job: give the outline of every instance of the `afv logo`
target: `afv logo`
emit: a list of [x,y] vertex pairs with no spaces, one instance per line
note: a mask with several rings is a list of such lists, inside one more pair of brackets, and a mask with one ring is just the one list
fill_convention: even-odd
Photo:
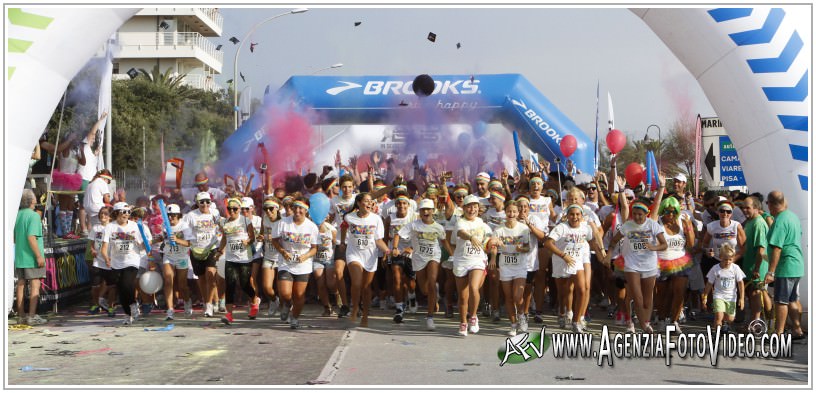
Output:
[[[414,95],[412,87],[413,81],[381,81],[373,80],[367,82],[363,90],[363,95]],[[435,86],[433,94],[448,94],[461,95],[476,94],[480,93],[479,88],[479,80],[454,80],[434,81]],[[348,90],[363,87],[359,84],[350,82],[340,81],[343,85],[327,89],[326,93],[332,95],[337,95]]]
[[557,143],[560,144],[562,138],[555,129],[554,129],[540,116],[533,110],[528,108],[524,102],[519,100],[511,99],[512,104],[519,107],[523,109],[523,113],[534,125],[543,131],[543,132]]
[[501,360],[500,367],[507,363],[514,364],[522,363],[532,359],[537,359],[542,357],[551,344],[551,339],[545,333],[545,327],[542,327],[540,332],[531,334],[527,333],[507,338],[504,345],[498,349],[498,358]]

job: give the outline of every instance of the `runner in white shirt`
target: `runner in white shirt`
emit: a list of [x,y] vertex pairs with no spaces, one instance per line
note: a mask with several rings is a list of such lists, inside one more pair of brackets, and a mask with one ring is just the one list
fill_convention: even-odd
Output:
[[[324,311],[322,316],[332,316],[332,311],[330,299],[334,298],[334,294],[336,291],[336,285],[333,272],[330,274],[325,272],[334,268],[334,245],[337,235],[337,231],[333,225],[324,220],[319,226],[319,241],[317,253],[313,260],[313,275],[318,287],[318,296],[321,303],[324,307]],[[330,296],[329,291],[332,292]]]
[[[531,249],[528,254],[526,284],[524,287],[524,294],[523,313],[525,317],[529,314],[532,299],[535,298],[536,307],[535,314],[535,321],[539,323],[543,322],[542,312],[545,301],[546,288],[548,279],[547,277],[548,267],[545,260],[538,258],[541,254],[539,250],[545,247],[539,247],[539,243],[543,243],[549,232],[548,219],[542,219],[538,216],[530,214],[530,209],[529,198],[524,195],[520,195],[517,199],[519,207],[519,216],[518,221],[527,225],[530,231],[530,245]],[[519,321],[520,328],[523,327]],[[550,255],[549,250],[546,255]],[[522,322],[527,322],[526,318]]]
[[187,284],[187,271],[190,265],[189,250],[193,236],[192,231],[186,223],[179,221],[182,216],[179,205],[171,204],[165,207],[173,237],[172,242],[168,241],[166,231],[162,232],[163,245],[160,247],[163,251],[163,275],[164,283],[163,288],[166,301],[168,306],[166,320],[174,320],[174,294],[177,289],[184,301],[184,310],[187,317],[192,316],[192,305]]
[[259,282],[261,279],[261,269],[263,261],[263,236],[261,231],[262,225],[262,217],[255,214],[256,212],[253,199],[249,197],[241,197],[241,212],[243,216],[250,220],[255,231],[255,238],[251,248],[251,276],[250,283],[254,291],[255,296],[250,307],[249,319],[255,319],[261,302],[260,296],[261,292]]
[[[227,217],[222,219],[219,225],[223,234],[217,252],[217,256],[224,255],[226,262],[225,267],[226,301],[226,314],[220,320],[228,326],[234,322],[233,313],[236,287],[239,286],[254,304],[255,293],[253,286],[250,284],[252,251],[251,246],[255,239],[254,227],[250,219],[241,215],[240,210],[242,206],[241,200],[237,198],[231,198],[226,201]],[[249,312],[250,319],[257,315],[258,305],[253,304]]]
[[457,239],[454,260],[453,272],[456,278],[457,289],[459,296],[460,324],[458,335],[467,336],[468,330],[472,333],[478,333],[479,329],[477,313],[480,297],[479,290],[484,277],[487,259],[487,255],[484,250],[493,244],[490,227],[481,220],[478,216],[480,205],[478,197],[474,195],[469,195],[464,199],[463,204],[464,215],[456,221],[454,235]]
[[[552,267],[558,288],[559,310],[559,324],[561,328],[565,327],[567,320],[571,319],[573,332],[582,333],[586,329],[580,319],[586,311],[584,298],[589,295],[583,285],[585,278],[585,270],[589,262],[591,249],[603,256],[604,252],[596,238],[594,232],[584,220],[584,209],[582,205],[572,204],[566,208],[567,223],[561,222],[549,233],[545,246],[553,253]],[[572,313],[568,312],[572,306]]]
[[[446,232],[446,239],[452,250],[456,244],[456,236],[453,236],[456,221],[463,213],[462,205],[464,198],[468,195],[468,191],[464,184],[461,184],[454,189],[452,196],[452,202],[446,206],[445,211],[446,220],[443,224]],[[445,295],[445,318],[452,318],[454,315],[454,294],[456,290],[455,277],[453,273],[453,263],[454,257],[453,253],[446,255],[443,253],[441,264],[442,271],[445,277],[444,289]]]
[[530,215],[535,215],[546,222],[555,221],[556,217],[555,211],[553,208],[553,202],[551,197],[542,195],[543,189],[543,179],[537,175],[533,175],[529,181],[530,193]]
[[274,230],[272,243],[280,254],[279,267],[278,288],[280,297],[282,301],[281,320],[289,319],[290,329],[299,329],[298,319],[305,303],[305,296],[310,274],[313,268],[313,258],[317,253],[319,241],[319,229],[314,223],[306,217],[309,208],[308,201],[302,197],[294,199],[290,208],[293,216],[283,218]]
[[[405,293],[410,290],[408,278],[413,275],[413,271],[410,258],[406,255],[402,255],[405,244],[401,248],[396,250],[396,254],[392,252],[388,260],[388,264],[393,274],[393,292],[395,303],[395,314],[393,318],[395,323],[402,323],[404,316],[404,303]],[[410,200],[406,195],[400,195],[394,199],[395,212],[387,215],[383,224],[386,230],[385,235],[386,244],[393,246],[392,241],[402,227],[414,221],[415,215],[409,210]]]
[[[506,219],[506,215],[504,211],[505,197],[503,193],[500,189],[495,189],[501,187],[500,182],[491,182],[492,188],[489,195],[488,201],[490,206],[481,217],[484,222],[494,231],[503,226]],[[487,274],[483,280],[482,287],[487,280],[488,301],[483,312],[483,316],[492,317],[492,322],[498,322],[500,318],[499,310],[500,306],[500,294],[501,288],[498,270],[494,264],[494,268],[488,267]]]
[[117,274],[117,287],[119,295],[119,302],[122,306],[126,314],[124,325],[131,325],[138,310],[137,304],[135,300],[136,288],[136,277],[140,263],[139,251],[145,249],[139,230],[136,223],[128,220],[131,211],[125,202],[119,202],[114,205],[113,217],[116,221],[106,226],[101,249],[102,256],[107,266],[112,268]]
[[388,247],[383,240],[384,234],[384,226],[381,217],[370,212],[373,206],[373,200],[367,192],[356,195],[354,206],[351,212],[347,213],[344,218],[344,225],[341,229],[341,242],[346,245],[346,258],[351,276],[351,301],[352,305],[350,321],[355,323],[360,303],[362,298],[362,318],[360,322],[360,327],[367,327],[371,295],[371,286],[377,267],[377,248],[385,253],[389,252]]
[[[506,220],[504,225],[494,230],[493,235],[497,239],[496,250],[491,251],[489,269],[494,269],[498,263],[500,278],[505,300],[505,305],[511,324],[508,335],[514,337],[519,329],[525,333],[527,329],[526,314],[523,313],[523,297],[525,284],[527,277],[528,255],[531,251],[530,240],[530,230],[526,224],[517,222],[519,214],[519,203],[515,201],[509,201],[505,209]],[[496,261],[498,255],[499,261]]]
[[190,247],[191,265],[194,273],[198,278],[199,289],[205,305],[204,317],[212,317],[214,312],[212,303],[218,301],[216,277],[217,271],[216,265],[218,258],[215,251],[216,246],[220,240],[218,238],[217,211],[212,211],[213,206],[210,194],[206,192],[201,192],[196,195],[196,201],[198,208],[187,213],[182,219],[193,232],[194,237]]
[[[624,260],[624,271],[627,292],[635,302],[635,311],[644,332],[649,333],[653,332],[650,322],[653,309],[653,296],[656,279],[659,274],[657,252],[665,250],[667,246],[663,228],[657,222],[647,217],[650,209],[642,202],[638,201],[633,204],[631,211],[631,219],[625,222],[611,240],[610,244],[617,244],[621,239],[625,239],[621,250]],[[609,263],[609,255],[604,262]]]
[[[707,283],[702,298],[704,311],[706,307],[706,298],[708,294],[713,292],[712,310],[715,315],[715,326],[723,326],[723,320],[729,323],[733,323],[737,308],[744,310],[744,296],[745,290],[743,281],[746,277],[744,273],[738,265],[734,263],[736,253],[732,245],[727,243],[720,248],[718,255],[720,259],[720,263],[711,268],[707,275]],[[724,329],[725,333],[729,331],[727,324]]]
[[89,235],[90,240],[88,247],[93,257],[93,263],[91,269],[91,284],[92,305],[89,311],[90,314],[97,314],[101,308],[108,312],[108,316],[113,317],[115,314],[116,274],[106,263],[101,253],[101,247],[103,243],[105,228],[110,222],[111,216],[111,209],[108,207],[103,207],[97,212],[98,216],[98,222],[92,226]]
[[[353,205],[356,197],[354,193],[354,178],[349,175],[342,175],[338,181],[341,195],[330,198],[330,206],[329,219],[338,230],[341,230],[344,223],[343,218],[346,213],[353,209]],[[344,276],[345,270],[347,264],[346,255],[346,246],[341,242],[340,235],[335,238],[336,246],[334,253],[335,262],[333,271],[335,276],[334,278],[341,300],[342,304],[338,313],[338,318],[348,317],[350,312],[348,294],[346,287]],[[334,182],[326,190],[331,190],[335,188]]]
[[280,303],[274,289],[275,276],[280,254],[272,244],[272,235],[281,218],[280,214],[281,202],[274,195],[269,195],[264,198],[263,207],[264,213],[262,221],[261,234],[263,237],[264,259],[262,265],[262,284],[263,290],[269,298],[269,307],[267,315],[271,317],[275,315],[279,310]]

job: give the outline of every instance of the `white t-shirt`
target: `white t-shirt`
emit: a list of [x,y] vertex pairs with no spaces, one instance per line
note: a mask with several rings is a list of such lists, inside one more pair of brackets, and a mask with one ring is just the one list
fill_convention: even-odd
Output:
[[[484,264],[487,260],[487,255],[484,250],[484,241],[493,234],[491,228],[480,219],[482,218],[476,217],[472,220],[468,220],[461,216],[456,222],[452,237],[457,238],[457,244],[454,253],[454,263],[458,265],[466,265],[480,263]],[[458,237],[459,231],[464,231],[471,235],[475,240],[481,243],[482,248],[478,249],[473,246],[471,240],[465,240]]]
[[506,218],[506,214],[504,211],[498,212],[494,207],[489,207],[485,213],[481,218],[491,229],[493,231],[504,225]]
[[[102,244],[104,239],[105,226],[101,224],[94,224],[89,233],[89,239],[94,241],[93,247],[97,252],[97,254],[93,261],[93,266],[105,270],[110,270],[102,256],[101,251]],[[109,246],[108,252],[109,256],[111,250]]]
[[140,264],[140,252],[143,242],[136,223],[129,220],[124,226],[120,226],[117,222],[113,222],[107,225],[103,236],[103,242],[108,242],[110,249],[111,267],[114,269],[123,269],[129,267],[139,268]]
[[376,247],[375,241],[384,237],[384,226],[380,216],[370,213],[364,218],[359,217],[358,212],[354,212],[345,216],[345,222],[349,224],[346,234],[345,243],[349,249],[368,250],[374,250]]
[[[578,264],[585,264],[590,263],[590,251],[589,242],[593,237],[591,228],[585,222],[581,222],[578,228],[573,228],[567,223],[560,223],[549,233],[548,237],[554,240],[557,248],[567,254]],[[567,263],[557,255],[553,254],[552,258],[556,261],[563,263]]]
[[[251,245],[252,254],[250,259],[254,260],[263,257],[263,250],[261,242],[256,242]],[[262,216],[253,215],[251,218],[251,222],[254,230],[256,239],[260,233],[260,231],[262,224]]]
[[336,237],[336,228],[331,224],[325,221],[319,228],[319,241],[317,253],[314,258],[316,262],[326,263],[332,261],[334,257],[334,246],[333,237]]
[[445,231],[441,224],[434,222],[430,225],[423,223],[421,219],[417,219],[402,227],[398,233],[400,237],[400,251],[410,244],[413,250],[412,259],[418,261],[420,266],[430,261],[440,261],[441,257],[441,247],[440,240],[445,239]]
[[[166,261],[170,261],[174,263],[184,261],[189,262],[189,247],[183,246],[177,242],[174,246],[167,239],[167,234],[165,233],[164,249],[164,258]],[[173,235],[178,238],[184,240],[190,240],[194,238],[193,232],[185,222],[179,221],[177,225],[171,227]]]
[[[218,227],[216,223],[216,216],[212,214],[203,214],[200,210],[196,209],[191,211],[184,216],[182,221],[185,222],[192,231],[194,236],[192,240],[191,249],[207,249],[213,247],[217,244]],[[210,208],[212,209],[212,204]]]
[[[539,240],[531,230],[530,233],[530,245],[531,249],[527,256],[527,271],[537,271],[539,268],[538,254],[539,244]],[[549,234],[549,219],[543,219],[538,216],[529,215],[528,217],[529,225],[539,230],[544,232],[545,237]]]
[[673,235],[670,235],[664,231],[664,236],[667,243],[667,249],[663,251],[658,251],[658,257],[659,259],[668,261],[680,258],[686,255],[686,240],[682,222],[678,216],[677,223],[679,226],[679,232]]
[[[584,222],[592,222],[599,228],[601,227],[601,223],[599,218],[597,214],[587,205],[583,205],[583,217]],[[563,210],[557,213],[556,224],[567,221],[566,212]]]
[[[394,200],[390,200],[382,204],[381,208],[378,213],[383,218],[387,217],[391,215],[395,215],[396,213],[395,198]],[[409,199],[408,215],[415,215],[417,212],[417,203],[413,199]]]
[[518,267],[526,272],[528,261],[528,256],[529,252],[519,252],[517,249],[518,245],[526,248],[530,246],[530,229],[526,224],[517,222],[513,228],[509,228],[505,225],[499,227],[494,230],[493,236],[500,239],[504,245],[499,251],[499,259],[496,263],[501,266]]
[[85,196],[83,202],[83,206],[87,213],[92,216],[98,215],[99,210],[104,206],[104,195],[110,195],[109,185],[103,178],[98,178],[91,182],[90,182],[85,192]]
[[268,217],[269,216],[264,215],[262,221],[264,240],[264,259],[270,261],[276,262],[279,260],[280,254],[274,247],[271,241],[275,232],[275,228],[280,222],[280,220],[272,222]]
[[98,159],[91,148],[91,144],[87,143],[83,143],[83,147],[85,158],[85,165],[79,165],[77,171],[81,176],[83,180],[90,181],[92,180],[97,171]]
[[737,300],[737,282],[744,280],[746,277],[744,273],[738,265],[732,263],[728,269],[722,269],[719,264],[714,265],[707,274],[707,281],[713,285],[713,299],[721,299],[728,302],[733,302]]
[[626,268],[639,272],[646,272],[654,270],[658,268],[657,252],[647,249],[645,244],[656,244],[656,239],[658,235],[664,232],[663,227],[658,223],[650,218],[646,218],[643,224],[639,225],[632,220],[628,220],[621,226],[620,231],[623,235],[624,239],[621,250],[624,258]]
[[550,210],[552,207],[552,198],[541,195],[537,198],[532,200],[532,196],[529,203],[530,207],[529,215],[531,216],[535,215],[546,222],[549,222],[550,218]]
[[238,263],[248,263],[251,259],[251,250],[243,242],[249,238],[248,229],[251,224],[250,220],[244,216],[239,216],[236,220],[230,221],[224,217],[221,222],[223,234],[226,238],[226,248],[224,254],[226,261]]
[[719,251],[720,247],[725,244],[729,244],[737,251],[739,250],[738,241],[737,242],[738,229],[741,228],[741,224],[735,220],[731,220],[730,224],[726,227],[721,226],[718,219],[707,224],[706,228],[707,232],[711,237],[710,247],[715,249],[714,258],[719,261],[720,260]]
[[[409,210],[406,217],[398,218],[395,213],[389,215],[389,237],[386,242],[389,248],[393,248],[393,241],[394,235],[398,234],[402,228],[411,223],[416,219],[415,215]],[[402,242],[401,240],[399,250],[401,252],[410,244],[407,242]]]
[[[356,194],[352,194],[351,198],[347,200],[339,196],[333,197],[330,201],[330,207],[329,214],[333,217],[332,221],[335,228],[339,228],[343,222],[344,215],[348,212],[353,208],[354,201],[356,197]],[[340,236],[337,236],[335,243],[338,245],[340,244]]]
[[297,261],[298,256],[308,253],[312,246],[317,246],[319,243],[319,230],[316,224],[307,218],[299,225],[294,222],[292,217],[285,217],[278,221],[278,225],[273,228],[273,238],[277,238],[281,246],[286,251],[292,256],[292,260],[285,260],[281,257],[278,262],[278,267],[279,271],[288,271],[294,275],[309,274],[313,271],[312,258],[307,259],[301,262]]

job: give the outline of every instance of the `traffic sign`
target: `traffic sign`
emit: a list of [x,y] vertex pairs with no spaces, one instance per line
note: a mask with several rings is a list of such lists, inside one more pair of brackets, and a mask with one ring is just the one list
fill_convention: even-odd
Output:
[[719,118],[702,118],[702,146],[705,153],[704,163],[706,171],[703,171],[705,181],[710,188],[729,187],[738,187],[745,186],[746,184],[738,154],[726,132]]

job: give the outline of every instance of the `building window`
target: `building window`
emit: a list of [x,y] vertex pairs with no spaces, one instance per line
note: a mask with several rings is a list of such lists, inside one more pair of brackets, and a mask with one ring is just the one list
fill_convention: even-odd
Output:
[[119,74],[119,62],[113,62],[113,66],[112,71],[113,74]]

